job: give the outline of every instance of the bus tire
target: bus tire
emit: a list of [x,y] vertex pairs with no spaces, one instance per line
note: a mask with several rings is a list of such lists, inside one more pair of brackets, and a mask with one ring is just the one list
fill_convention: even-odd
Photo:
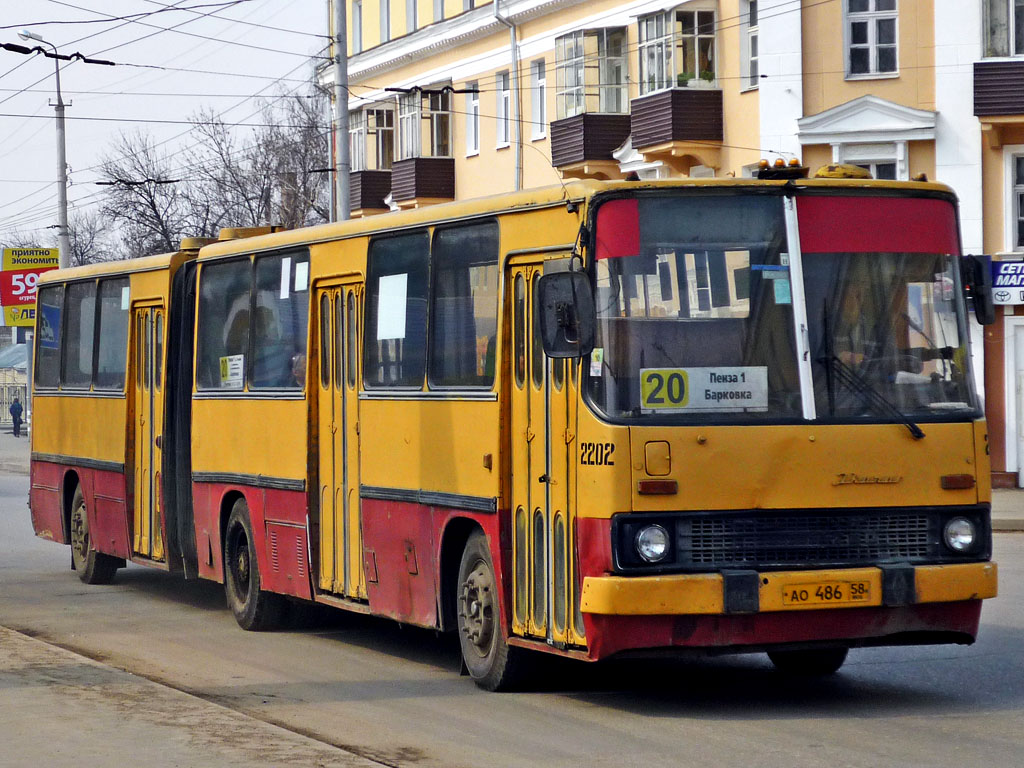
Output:
[[846,660],[848,652],[848,648],[827,648],[823,649],[784,651],[768,651],[768,657],[778,671],[788,675],[804,677],[821,677],[833,674],[838,671]]
[[87,510],[83,491],[80,485],[75,489],[71,505],[70,520],[70,533],[73,567],[82,582],[92,585],[110,584],[121,562],[118,558],[98,552],[92,547],[89,529]]
[[489,691],[507,690],[515,686],[523,672],[523,651],[508,646],[501,627],[499,593],[490,552],[485,535],[479,529],[470,536],[464,548],[460,564],[456,595],[457,625],[463,661],[469,674],[478,686]]
[[243,497],[234,502],[226,527],[223,547],[224,557],[224,582],[227,601],[238,624],[245,630],[260,631],[275,629],[281,626],[287,606],[283,596],[263,591],[247,504]]

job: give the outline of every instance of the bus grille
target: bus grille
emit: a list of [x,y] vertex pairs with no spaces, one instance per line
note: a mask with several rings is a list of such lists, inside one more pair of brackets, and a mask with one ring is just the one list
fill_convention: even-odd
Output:
[[[615,570],[621,572],[708,572],[729,569],[758,570],[873,566],[896,563],[917,564],[988,560],[991,555],[990,511],[988,505],[900,508],[714,511],[704,512],[645,512],[620,514],[611,518]],[[655,563],[646,562],[639,557],[636,541],[642,529],[654,523],[670,533],[671,543],[667,558]],[[973,522],[978,534],[976,546],[966,552],[954,552],[945,546],[942,529],[952,517],[965,517]]]
[[892,560],[913,560],[929,557],[932,527],[926,514],[837,515],[836,516],[776,516],[699,518],[680,521],[678,543],[682,561],[692,565],[718,567],[730,566],[799,565],[810,563],[874,563]]

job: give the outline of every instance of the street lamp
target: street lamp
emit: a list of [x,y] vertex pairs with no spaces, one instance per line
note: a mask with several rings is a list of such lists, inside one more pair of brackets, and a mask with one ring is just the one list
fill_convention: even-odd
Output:
[[60,59],[56,46],[30,30],[22,28],[17,35],[23,40],[32,40],[52,48],[54,53],[57,101],[55,105],[57,141],[58,185],[58,224],[59,268],[68,268],[70,261],[70,249],[67,196],[67,177],[64,103],[62,99],[60,80]]

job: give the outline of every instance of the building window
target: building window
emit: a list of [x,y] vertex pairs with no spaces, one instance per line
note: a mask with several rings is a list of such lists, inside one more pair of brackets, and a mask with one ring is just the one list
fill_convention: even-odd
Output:
[[985,0],[986,12],[986,57],[1024,55],[1024,0]]
[[411,93],[398,95],[398,126],[399,136],[398,159],[406,159],[421,156],[421,96],[417,90]]
[[858,162],[857,165],[869,171],[874,179],[891,180],[897,180],[897,163],[894,161],[882,161],[880,162]]
[[433,19],[435,23],[444,19],[444,0],[434,0],[433,5]]
[[510,142],[510,109],[511,101],[510,96],[509,71],[497,73],[496,80],[496,94],[497,98],[496,109],[496,139],[498,147],[507,146]]
[[759,68],[758,37],[759,31],[757,11],[757,0],[749,0],[746,4],[746,44],[747,64],[746,68],[747,76],[747,88],[753,88],[758,87],[759,81]]
[[480,112],[478,83],[474,81],[466,84],[465,89],[470,92],[466,94],[466,155],[474,155],[479,153],[480,145]]
[[1014,155],[1012,159],[1013,180],[1013,250],[1024,250],[1024,155]]
[[451,157],[451,106],[452,92],[450,87],[444,87],[429,94],[429,117],[431,136],[431,157]]
[[714,87],[716,83],[715,60],[715,10],[675,10],[639,18],[640,92],[644,94],[671,87]]
[[387,170],[391,168],[394,155],[394,111],[389,108],[368,108],[350,114],[350,157],[352,171],[373,170]]
[[380,39],[381,43],[386,42],[390,40],[390,0],[380,0]]
[[349,113],[350,162],[350,170],[355,171],[362,171],[367,169],[366,160],[367,134],[366,116],[363,111]]
[[626,32],[623,27],[574,32],[556,39],[556,118],[562,119],[586,112],[623,113],[628,112],[628,97],[626,89]]
[[849,76],[895,73],[897,69],[897,0],[847,0],[848,72]]
[[532,105],[531,116],[532,126],[531,135],[533,139],[540,139],[545,137],[547,133],[546,88],[546,67],[543,59],[531,63],[531,97]]
[[475,6],[475,0],[463,0],[463,10],[465,11],[473,9]]
[[417,15],[418,11],[418,0],[406,0],[406,15],[407,33],[415,32],[418,27]]
[[351,14],[352,14],[351,33],[351,41],[352,51],[354,54],[362,52],[362,0],[353,0]]

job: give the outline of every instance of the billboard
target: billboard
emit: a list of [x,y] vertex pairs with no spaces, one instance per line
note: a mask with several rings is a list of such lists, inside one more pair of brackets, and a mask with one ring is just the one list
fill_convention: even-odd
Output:
[[57,248],[31,248],[3,248],[2,272],[0,270],[0,305],[3,309],[2,324],[10,326],[31,326],[35,324],[37,283],[41,273],[57,267],[59,261]]

